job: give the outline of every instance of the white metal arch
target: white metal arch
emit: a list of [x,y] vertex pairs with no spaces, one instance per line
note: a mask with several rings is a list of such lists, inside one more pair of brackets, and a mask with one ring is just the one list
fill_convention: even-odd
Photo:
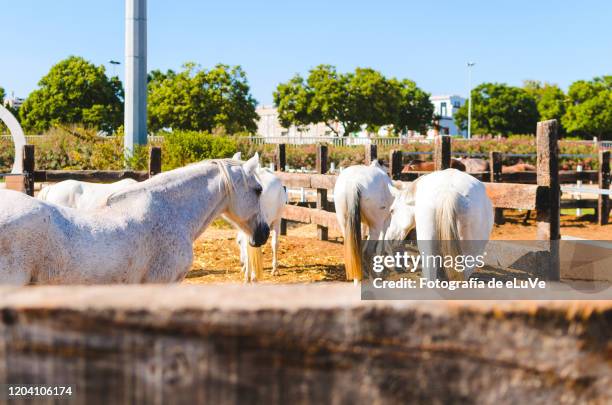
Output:
[[0,120],[6,124],[13,139],[15,150],[15,158],[13,166],[12,173],[17,174],[23,173],[23,147],[26,143],[26,139],[22,128],[17,120],[10,111],[0,104]]

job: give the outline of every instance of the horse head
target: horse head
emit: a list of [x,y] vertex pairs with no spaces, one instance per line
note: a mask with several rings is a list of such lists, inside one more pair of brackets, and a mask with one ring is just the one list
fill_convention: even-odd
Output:
[[218,163],[228,195],[228,203],[226,209],[222,215],[250,237],[249,243],[253,246],[257,247],[263,245],[267,240],[270,231],[260,204],[260,198],[263,188],[256,174],[256,170],[259,164],[259,157],[257,152],[252,158],[240,165],[234,161],[223,160]]

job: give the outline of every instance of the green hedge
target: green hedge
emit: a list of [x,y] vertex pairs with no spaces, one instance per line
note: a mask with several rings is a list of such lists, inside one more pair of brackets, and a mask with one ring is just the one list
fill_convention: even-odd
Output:
[[[121,131],[113,138],[99,138],[94,132],[81,128],[75,128],[54,129],[46,133],[44,137],[33,142],[36,146],[36,164],[39,169],[65,169],[82,170],[86,169],[115,170],[123,169],[126,164],[137,170],[146,169],[148,156],[148,146],[138,148],[132,158],[125,159],[123,153],[123,135]],[[246,138],[239,136],[216,135],[200,132],[176,131],[165,135],[162,145],[163,149],[163,169],[168,170],[205,159],[230,157],[237,151],[241,151],[244,158],[249,157],[258,151],[264,165],[274,161],[276,145],[255,145]],[[465,141],[453,140],[453,151],[472,153],[487,153],[491,151],[526,154],[536,152],[535,140],[533,136],[515,136],[500,140],[494,139]],[[303,145],[295,146],[287,145],[287,162],[290,167],[314,169],[316,162],[316,145]],[[349,146],[339,147],[329,146],[329,161],[335,163],[337,167],[364,163],[364,146]],[[378,154],[381,161],[386,164],[391,149],[399,149],[408,152],[432,152],[432,145],[428,143],[412,143],[404,145],[378,146]],[[561,154],[597,154],[596,145],[574,141],[561,141],[559,145]],[[14,149],[11,140],[1,140],[0,145],[0,172],[8,172],[12,165]],[[582,163],[585,170],[598,168],[597,157],[585,158],[561,158],[561,169],[568,170],[575,169],[577,164]],[[509,164],[516,162],[519,158],[507,158],[504,163]],[[526,161],[535,162],[534,158],[522,159]]]

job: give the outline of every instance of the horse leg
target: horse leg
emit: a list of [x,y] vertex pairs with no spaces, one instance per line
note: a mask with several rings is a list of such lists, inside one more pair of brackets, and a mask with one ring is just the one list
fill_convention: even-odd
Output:
[[238,245],[240,250],[241,271],[243,274],[243,279],[244,283],[248,283],[250,280],[249,267],[248,263],[249,263],[246,244],[247,243],[246,236],[243,232],[238,232],[236,239]]
[[527,211],[522,222],[524,224],[522,225],[527,225],[530,218],[531,210],[527,210]]
[[271,224],[272,232],[272,241],[271,241],[273,257],[272,266],[272,275],[276,276],[279,274],[278,269],[277,253],[279,244],[280,226],[280,219],[275,221]]

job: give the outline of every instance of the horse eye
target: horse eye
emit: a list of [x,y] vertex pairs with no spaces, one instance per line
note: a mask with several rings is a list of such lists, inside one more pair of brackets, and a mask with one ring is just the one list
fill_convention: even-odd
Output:
[[255,188],[255,192],[258,196],[261,195],[262,191],[262,187],[260,186],[259,186]]

